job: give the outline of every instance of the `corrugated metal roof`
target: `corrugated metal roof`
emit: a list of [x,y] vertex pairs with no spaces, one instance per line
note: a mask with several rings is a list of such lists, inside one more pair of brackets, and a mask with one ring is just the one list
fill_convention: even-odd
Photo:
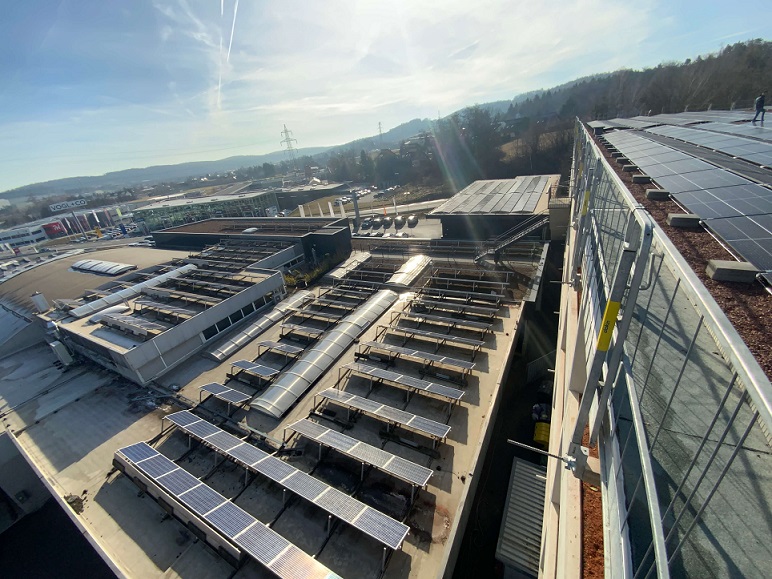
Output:
[[535,175],[533,176],[520,176],[513,179],[491,180],[476,181],[455,195],[431,212],[432,215],[471,214],[533,213],[540,198],[545,194],[552,176],[548,175]]
[[543,519],[546,481],[546,468],[515,458],[513,462],[508,493],[496,551],[496,559],[523,572],[538,576]]

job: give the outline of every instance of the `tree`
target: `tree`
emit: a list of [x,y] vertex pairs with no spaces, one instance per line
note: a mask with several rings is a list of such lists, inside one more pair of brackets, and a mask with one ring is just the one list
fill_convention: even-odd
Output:
[[264,162],[262,166],[263,173],[265,178],[269,178],[275,176],[275,169],[274,165],[268,162]]
[[375,180],[375,165],[373,161],[366,153],[363,148],[360,153],[360,168],[362,180],[368,183],[373,183]]

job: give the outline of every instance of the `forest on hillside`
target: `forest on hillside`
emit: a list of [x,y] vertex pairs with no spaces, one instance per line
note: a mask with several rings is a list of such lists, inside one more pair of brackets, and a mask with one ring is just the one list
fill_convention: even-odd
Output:
[[677,63],[663,63],[656,67],[642,70],[621,70],[608,74],[578,80],[564,86],[549,90],[512,106],[507,113],[533,118],[541,118],[549,116],[571,117],[578,116],[583,119],[606,119],[615,117],[671,113],[694,110],[748,108],[753,106],[754,99],[760,92],[772,90],[772,42],[756,39],[727,46],[718,52]]
[[694,110],[751,108],[758,93],[772,89],[772,42],[757,39],[730,45],[715,53],[676,63],[663,63],[656,67],[642,70],[621,70],[576,80],[556,88],[530,95],[525,99],[515,98],[504,114],[484,105],[470,107],[432,124],[431,136],[436,157],[433,163],[421,164],[427,170],[417,171],[410,167],[402,167],[407,175],[425,180],[440,177],[451,191],[457,191],[476,179],[507,178],[525,174],[560,173],[564,180],[568,177],[575,119],[587,120],[678,112]]

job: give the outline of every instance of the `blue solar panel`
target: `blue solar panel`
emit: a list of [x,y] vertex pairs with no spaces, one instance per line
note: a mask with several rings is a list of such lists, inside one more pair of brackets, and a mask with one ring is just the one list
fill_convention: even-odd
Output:
[[206,485],[201,485],[181,494],[178,498],[200,515],[204,515],[221,505],[226,501],[221,495]]
[[253,557],[264,564],[268,565],[272,561],[283,551],[287,548],[288,542],[284,539],[261,524],[257,524],[249,528],[239,536],[239,545]]
[[707,222],[707,226],[730,245],[736,252],[760,271],[772,271],[772,214],[752,217],[735,217],[723,219],[717,219]]
[[215,528],[230,538],[234,537],[251,525],[255,523],[255,519],[240,508],[230,502],[226,503],[214,510],[205,517]]
[[167,458],[159,454],[159,455],[149,458],[141,462],[140,468],[143,470],[153,478],[157,478],[178,468],[178,466]]
[[169,420],[178,426],[186,426],[195,422],[202,420],[201,419],[188,411],[181,411],[166,416],[165,418]]
[[322,492],[328,488],[328,485],[309,475],[300,471],[296,471],[296,473],[284,480],[281,485],[310,501],[314,501]]
[[205,438],[220,431],[220,429],[208,422],[204,421],[201,421],[190,425],[186,427],[186,430],[200,438]]
[[225,432],[220,431],[206,438],[206,442],[225,452],[241,444],[243,442],[235,437]]
[[198,479],[183,469],[180,468],[158,478],[158,482],[164,486],[171,494],[177,496],[202,483]]
[[279,459],[272,456],[268,456],[257,465],[255,466],[256,470],[275,481],[279,482],[297,470],[294,467]]
[[241,445],[234,448],[229,451],[230,455],[248,465],[253,465],[268,456],[268,454],[247,443]]
[[143,442],[120,449],[120,452],[126,456],[130,460],[135,463],[148,458],[159,454],[157,451]]

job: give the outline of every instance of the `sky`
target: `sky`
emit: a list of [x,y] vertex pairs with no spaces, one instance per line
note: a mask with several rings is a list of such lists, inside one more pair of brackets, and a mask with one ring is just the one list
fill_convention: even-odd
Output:
[[283,124],[293,131],[298,147],[335,145],[377,134],[379,121],[384,131],[414,118],[436,118],[477,103],[509,99],[523,92],[555,86],[582,76],[625,68],[643,68],[717,51],[729,44],[754,38],[772,39],[772,29],[767,2],[739,0],[732,2],[580,0],[560,2],[463,0],[348,0],[276,2],[245,0],[29,0],[4,3],[0,27],[0,191],[62,177],[102,174],[114,170],[279,151]]

